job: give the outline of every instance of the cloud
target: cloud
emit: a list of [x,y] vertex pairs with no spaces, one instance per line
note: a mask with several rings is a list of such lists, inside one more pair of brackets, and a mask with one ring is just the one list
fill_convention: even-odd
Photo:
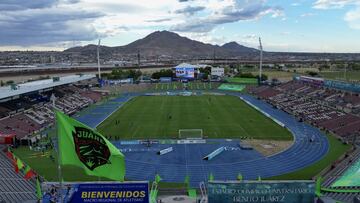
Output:
[[174,13],[179,14],[193,15],[197,12],[201,11],[205,9],[205,7],[201,6],[197,6],[191,7],[193,6],[189,6],[185,7],[186,8],[176,10]]
[[13,11],[29,9],[37,9],[46,8],[51,6],[57,3],[57,0],[42,0],[30,1],[12,0],[4,0],[0,2],[0,11]]
[[[285,16],[282,8],[267,5],[266,0],[155,0],[150,2],[147,0],[125,0],[121,1],[111,0],[24,0],[0,0],[0,46],[44,46],[44,44],[63,43],[75,41],[85,42],[94,40],[100,36],[104,37],[107,36],[116,37],[125,33],[135,33],[137,37],[142,37],[146,34],[150,33],[155,29],[164,29],[186,33],[207,33],[213,31],[217,26],[228,23],[250,20],[255,20],[267,15],[274,18]],[[221,39],[212,39],[202,36],[202,38],[208,41],[221,41]]]
[[359,4],[359,0],[318,0],[313,4],[313,8],[320,9],[329,9],[342,8],[347,5],[355,4]]
[[204,43],[208,43],[212,44],[221,45],[228,42],[230,40],[227,37],[223,36],[214,36],[209,33],[183,33],[182,36],[184,36],[194,40],[200,41]]
[[360,7],[356,7],[358,8],[351,10],[347,12],[344,18],[344,19],[348,24],[351,28],[356,29],[360,29]]
[[169,21],[171,21],[171,18],[162,18],[160,19],[146,20],[146,22],[152,22],[159,23]]
[[318,9],[340,9],[345,7],[346,6],[350,6],[354,7],[351,10],[347,11],[344,17],[344,19],[347,23],[350,28],[355,29],[360,29],[360,0],[318,0],[314,3],[313,8]]
[[[235,22],[249,20],[253,20],[261,18],[262,16],[270,14],[273,18],[279,17],[284,15],[282,8],[278,7],[273,7],[265,5],[265,1],[259,0],[250,1],[244,0],[236,0],[232,1],[227,1],[223,4],[220,2],[216,2],[213,6],[219,9],[212,10],[207,7],[209,11],[210,15],[200,17],[196,17],[192,19],[188,19],[182,23],[176,25],[169,28],[174,31],[185,32],[208,32],[214,29],[218,25],[222,24]],[[218,6],[223,6],[219,8]]]
[[310,17],[315,15],[317,14],[311,13],[304,13],[299,16],[304,17]]
[[27,1],[19,0],[2,0],[0,3],[0,11],[13,11],[29,9],[39,9],[51,7],[55,5],[64,4],[75,4],[81,2],[78,0],[31,0]]
[[[71,9],[72,5],[80,2],[76,0],[38,0],[40,1],[22,1],[20,2],[25,3],[18,7],[10,7],[13,9],[3,10],[0,14],[0,45],[12,45],[27,46],[52,43],[70,41],[86,41],[95,39],[99,37],[99,34],[91,23],[96,19],[104,15],[98,12],[88,11],[80,9]],[[10,6],[21,1],[10,1],[6,0],[1,2],[0,7],[5,9],[5,5]]]
[[279,33],[284,36],[290,35],[292,33],[288,31],[284,31],[284,32]]

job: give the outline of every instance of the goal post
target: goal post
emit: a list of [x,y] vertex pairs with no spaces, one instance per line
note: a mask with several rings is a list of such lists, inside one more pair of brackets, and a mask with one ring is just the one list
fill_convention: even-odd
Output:
[[179,129],[179,139],[202,139],[203,137],[203,130],[201,129]]

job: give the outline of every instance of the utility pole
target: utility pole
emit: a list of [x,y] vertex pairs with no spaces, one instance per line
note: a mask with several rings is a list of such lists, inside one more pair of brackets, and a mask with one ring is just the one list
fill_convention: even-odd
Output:
[[138,69],[140,72],[140,50],[138,50],[137,57],[137,63]]
[[259,80],[260,84],[262,80],[262,67],[263,53],[263,49],[261,39],[259,36],[259,41],[260,57],[259,72]]
[[216,54],[215,48],[213,51],[213,66],[215,66]]
[[97,62],[99,79],[101,79],[100,63],[99,51],[100,47],[101,39],[98,40],[97,53]]

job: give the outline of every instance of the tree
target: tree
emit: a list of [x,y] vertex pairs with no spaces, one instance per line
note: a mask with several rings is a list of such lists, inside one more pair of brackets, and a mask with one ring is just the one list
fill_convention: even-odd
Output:
[[117,79],[134,78],[132,79],[137,80],[142,74],[143,73],[139,70],[126,70],[126,71],[119,69],[113,69],[111,73],[106,75],[107,78],[110,79]]
[[14,81],[12,80],[10,80],[6,82],[7,85],[14,84]]
[[170,69],[161,69],[160,71],[156,72],[153,73],[151,77],[154,79],[159,79],[161,77],[173,77],[173,71]]
[[1,87],[4,86],[4,83],[1,79],[0,84]]
[[[264,74],[262,74],[261,79],[261,81],[265,81],[268,80],[268,76]],[[256,78],[259,78],[259,75],[257,75]]]
[[307,71],[306,73],[311,76],[314,77],[318,75],[318,73],[313,71]]
[[200,73],[204,73],[208,75],[211,74],[211,67],[208,66],[208,67],[198,69],[200,70]]
[[128,78],[134,78],[132,79],[137,80],[142,74],[143,73],[139,70],[134,71],[136,70],[129,70],[128,73]]

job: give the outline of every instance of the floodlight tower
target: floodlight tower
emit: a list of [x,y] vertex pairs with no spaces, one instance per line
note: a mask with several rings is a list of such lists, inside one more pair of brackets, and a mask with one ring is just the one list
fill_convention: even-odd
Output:
[[260,56],[259,72],[259,81],[261,84],[262,74],[262,67],[263,53],[263,49],[261,39],[259,36],[259,42]]
[[138,50],[137,57],[137,63],[138,69],[140,72],[140,50]]
[[100,59],[99,54],[100,47],[101,39],[98,40],[97,53],[97,61],[98,71],[99,79],[101,79],[100,63]]

